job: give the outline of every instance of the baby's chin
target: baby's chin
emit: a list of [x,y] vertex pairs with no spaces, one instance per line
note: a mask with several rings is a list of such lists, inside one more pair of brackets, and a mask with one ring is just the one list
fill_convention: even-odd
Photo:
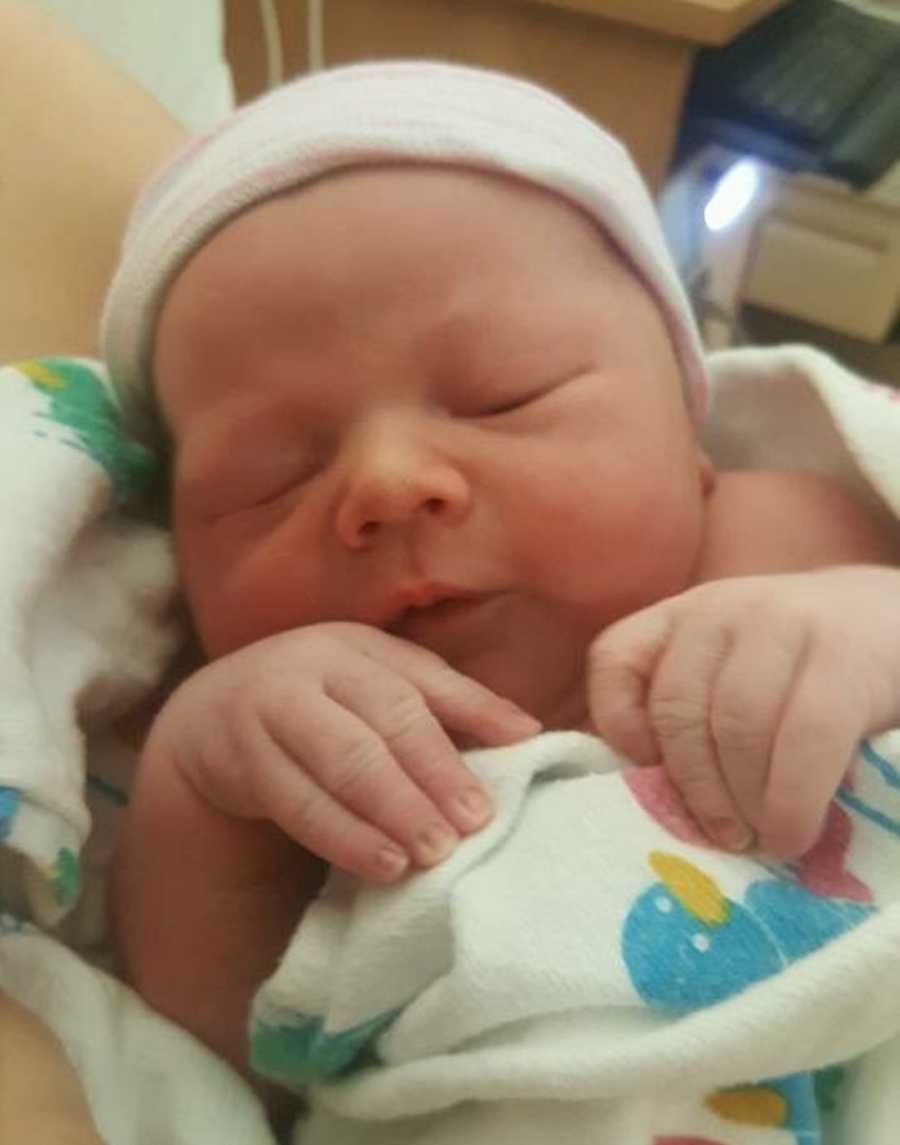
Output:
[[[595,733],[587,708],[585,680],[580,672],[574,685],[548,692],[545,681],[540,682],[545,686],[527,686],[527,680],[498,680],[483,677],[478,680],[498,695],[515,703],[526,712],[540,721],[544,731],[556,731],[575,730]],[[448,735],[459,750],[467,750],[484,746],[483,742],[467,733],[448,730]]]
[[579,644],[577,649],[566,649],[556,662],[548,654],[545,670],[526,675],[516,681],[516,692],[510,697],[529,713],[540,720],[546,730],[577,730],[588,717],[586,676],[584,671],[585,651]]

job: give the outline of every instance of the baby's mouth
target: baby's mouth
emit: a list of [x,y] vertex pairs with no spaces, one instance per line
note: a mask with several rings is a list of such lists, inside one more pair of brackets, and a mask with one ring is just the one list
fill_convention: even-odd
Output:
[[450,617],[485,597],[485,593],[449,583],[428,581],[405,585],[392,594],[391,606],[385,628],[390,632],[397,632],[425,617],[437,620]]
[[455,594],[435,595],[432,599],[407,606],[389,626],[388,631],[417,643],[429,645],[432,641],[466,631],[471,624],[479,621],[487,605],[496,594],[458,590]]

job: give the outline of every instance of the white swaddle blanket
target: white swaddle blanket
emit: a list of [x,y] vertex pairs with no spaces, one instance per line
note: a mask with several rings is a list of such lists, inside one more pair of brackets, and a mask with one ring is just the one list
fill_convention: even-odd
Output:
[[873,1136],[866,1114],[851,1113],[844,1071],[826,1068],[855,1060],[900,1031],[900,992],[892,988],[900,962],[900,768],[900,735],[867,743],[818,847],[792,870],[721,853],[705,846],[661,769],[624,770],[598,739],[571,733],[543,736],[524,747],[473,754],[472,766],[493,791],[500,811],[495,821],[442,866],[395,889],[367,888],[336,875],[309,914],[278,971],[256,1001],[255,1063],[273,1075],[311,1082],[315,1113],[296,1139],[304,1144],[475,1142],[564,1144],[665,1145],[701,1140],[718,1145],[808,1145],[826,1139],[817,1100],[840,1106],[853,1131],[834,1139],[858,1145],[895,1141],[900,1099],[892,1107],[889,1136]]
[[133,510],[157,465],[152,455],[122,434],[117,404],[101,367],[83,359],[47,358],[0,368],[0,845],[0,987],[42,1017],[63,1042],[83,1081],[100,1134],[112,1145],[223,1145],[271,1145],[272,1139],[256,1099],[232,1071],[182,1031],[151,1013],[130,990],[65,946],[63,939],[99,963],[108,963],[105,896],[119,810],[126,797],[136,752],[116,731],[117,720],[155,688],[181,637],[174,610],[174,570],[167,533],[140,520]]
[[[865,745],[815,850],[790,871],[718,853],[703,845],[660,771],[624,770],[597,739],[568,733],[470,757],[497,795],[499,815],[442,866],[391,889],[364,888],[338,875],[307,915],[275,975],[259,991],[250,1038],[259,1069],[308,1091],[314,1112],[296,1130],[302,1145],[447,1145],[462,1142],[646,1145],[893,1144],[900,1109],[886,1081],[900,1065],[900,894],[900,738],[894,733]],[[129,515],[128,502],[149,474],[152,460],[122,434],[102,369],[82,360],[46,359],[0,370],[0,509],[4,541],[0,562],[0,897],[0,985],[39,1014],[59,1034],[82,1078],[101,1132],[110,1145],[271,1145],[272,1138],[255,1098],[235,1074],[184,1033],[150,1013],[128,989],[62,944],[103,945],[105,871],[135,755],[116,740],[115,718],[155,686],[176,641],[171,560],[165,535]],[[900,409],[896,395],[862,383],[819,354],[790,350],[736,352],[715,358],[711,451],[721,465],[798,467],[831,473],[896,516],[900,513]]]
[[[885,1073],[900,1055],[900,732],[864,743],[814,850],[790,868],[718,852],[706,845],[661,769],[629,769],[594,738],[568,733],[540,737],[529,744],[471,754],[470,764],[495,793],[498,817],[439,867],[390,888],[367,886],[337,873],[308,912],[277,971],[256,997],[252,1035],[253,1060],[262,1073],[308,1089],[313,1112],[296,1132],[301,1145],[447,1145],[458,1142],[648,1145],[886,1145],[895,1141],[900,1107],[897,1085],[873,1098]],[[799,349],[733,352],[714,360],[713,453],[732,466],[761,462],[829,471],[897,515],[900,510],[900,402],[897,395],[860,382],[823,355]]]

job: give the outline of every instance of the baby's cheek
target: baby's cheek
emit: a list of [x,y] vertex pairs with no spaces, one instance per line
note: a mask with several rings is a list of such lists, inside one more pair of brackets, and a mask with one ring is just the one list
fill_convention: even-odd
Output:
[[215,658],[289,626],[285,597],[289,578],[271,568],[264,555],[249,547],[229,545],[211,529],[195,528],[183,531],[176,539],[179,568],[191,617],[201,643],[208,656]]
[[278,630],[265,623],[266,618],[251,606],[238,609],[231,607],[227,601],[222,603],[203,601],[191,607],[192,615],[202,647],[211,660],[247,646]]
[[285,580],[275,584],[244,579],[224,573],[224,581],[213,591],[202,595],[192,606],[198,633],[205,649],[210,656],[221,656],[269,636],[308,623],[286,592]]

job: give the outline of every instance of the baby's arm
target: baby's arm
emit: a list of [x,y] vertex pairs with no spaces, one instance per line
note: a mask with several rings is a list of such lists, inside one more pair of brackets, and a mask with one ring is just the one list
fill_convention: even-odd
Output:
[[591,649],[588,689],[594,726],[614,746],[638,763],[663,763],[706,833],[722,845],[742,850],[756,836],[764,848],[781,857],[803,853],[816,840],[827,807],[862,737],[900,722],[900,576],[896,526],[867,511],[831,482],[799,474],[733,474],[725,491],[730,504],[711,507],[711,538],[698,586],[616,623],[600,635]]
[[875,564],[900,565],[900,525],[887,509],[864,505],[841,484],[834,480],[806,472],[758,471],[729,471],[718,473],[715,488],[709,502],[702,558],[695,580],[705,582],[729,577],[802,571],[848,564]]
[[29,1011],[7,995],[0,994],[0,1039],[3,1065],[0,1069],[0,1142],[38,1142],[48,1145],[103,1145],[97,1133],[81,1086],[61,1044],[47,1027]]
[[[483,743],[507,743],[538,730],[539,725],[503,699],[456,672],[431,653],[364,625],[323,624],[271,637],[200,669],[174,693],[156,720],[144,752],[123,830],[114,895],[116,926],[127,976],[151,1005],[191,1030],[240,1068],[246,1068],[246,1018],[253,991],[271,971],[322,877],[322,865],[311,852],[367,878],[391,882],[413,863],[423,866],[439,860],[461,833],[478,828],[491,814],[485,797],[474,809],[468,798],[481,792],[443,728],[452,727]],[[449,847],[435,837],[436,827],[449,836]]]
[[247,1019],[253,994],[263,980],[271,974],[305,908],[316,893],[323,877],[323,863],[267,820],[242,819],[220,812],[185,778],[165,744],[151,737],[144,752],[118,850],[113,893],[117,943],[128,979],[150,1005],[187,1028],[243,1072],[247,1071]]

